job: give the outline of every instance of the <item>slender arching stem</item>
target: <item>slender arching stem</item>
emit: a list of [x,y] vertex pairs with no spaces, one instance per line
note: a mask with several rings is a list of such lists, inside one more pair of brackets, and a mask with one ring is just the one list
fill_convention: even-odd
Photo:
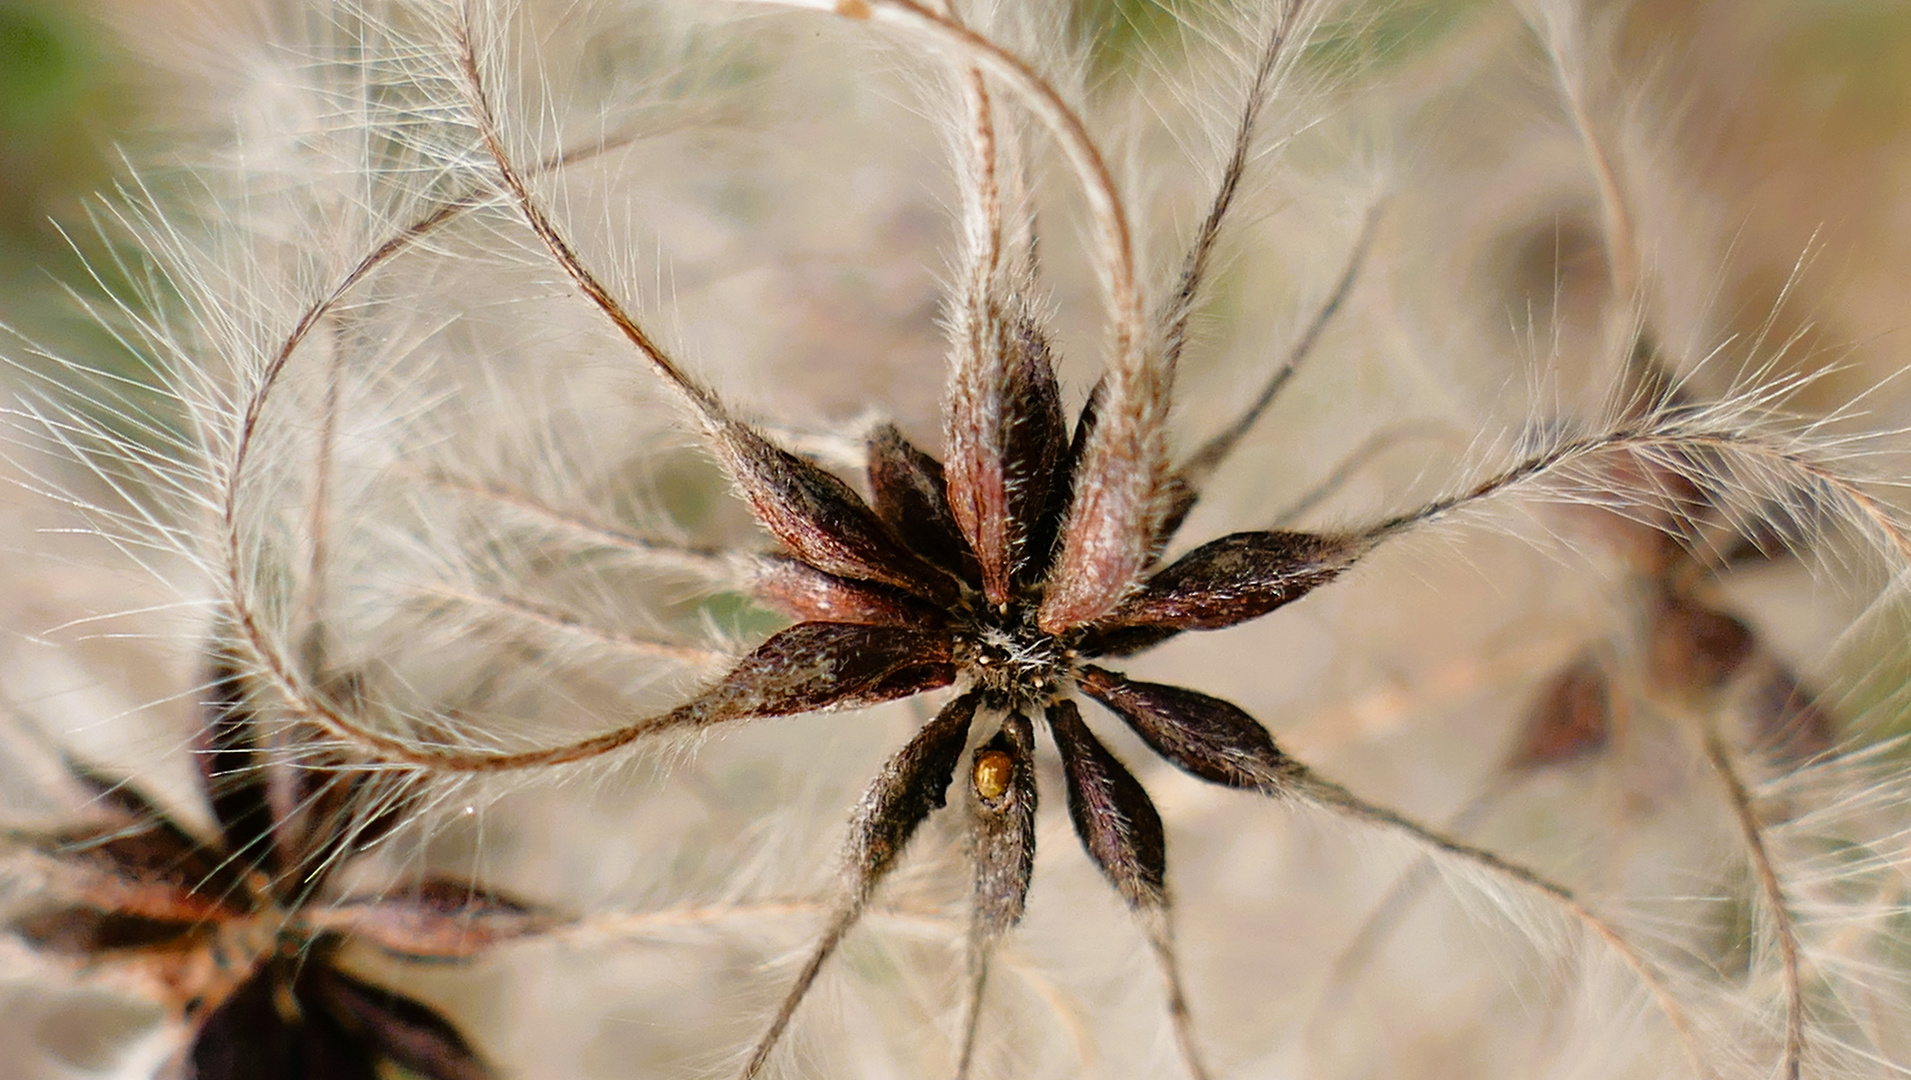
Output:
[[1764,825],[1759,821],[1753,798],[1733,764],[1731,752],[1715,730],[1704,735],[1705,754],[1728,796],[1762,895],[1773,920],[1783,973],[1786,1002],[1784,1065],[1787,1080],[1800,1080],[1806,1040],[1800,947],[1797,926],[1766,842]]
[[1683,422],[1655,425],[1649,420],[1593,435],[1566,439],[1491,476],[1467,490],[1382,521],[1360,535],[1377,545],[1468,505],[1541,480],[1560,471],[1610,455],[1633,454],[1675,455],[1680,452],[1701,451],[1738,459],[1779,475],[1789,473],[1801,484],[1816,487],[1846,505],[1897,556],[1903,566],[1911,567],[1911,537],[1893,513],[1856,481],[1831,469],[1815,455],[1784,444],[1782,437],[1741,426],[1701,427]]
[[1714,1077],[1683,1006],[1671,992],[1659,970],[1615,926],[1589,908],[1569,890],[1529,868],[1507,860],[1494,853],[1441,834],[1387,808],[1365,801],[1344,787],[1311,773],[1304,774],[1295,786],[1304,797],[1335,812],[1403,834],[1440,853],[1480,866],[1506,881],[1546,899],[1596,936],[1634,973],[1678,1037],[1698,1077]]
[[[421,752],[409,742],[382,735],[333,708],[299,678],[294,665],[260,623],[245,577],[244,533],[240,523],[241,495],[264,414],[288,365],[313,332],[378,269],[457,218],[495,198],[495,189],[488,186],[473,188],[442,203],[393,232],[349,268],[329,290],[306,306],[258,375],[240,414],[219,500],[226,583],[233,626],[251,654],[292,708],[337,736],[351,740],[403,764],[449,768],[458,760],[481,763],[455,751]],[[629,136],[610,136],[576,150],[560,153],[539,162],[534,170],[541,173],[584,161],[632,141]],[[497,755],[477,755],[489,769]]]

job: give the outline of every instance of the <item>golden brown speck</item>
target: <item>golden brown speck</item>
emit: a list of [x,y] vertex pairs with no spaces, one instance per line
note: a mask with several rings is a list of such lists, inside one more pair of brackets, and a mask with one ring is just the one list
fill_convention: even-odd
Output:
[[976,755],[972,773],[972,783],[977,796],[990,802],[999,799],[1008,791],[1013,765],[1008,754],[994,750],[987,750]]

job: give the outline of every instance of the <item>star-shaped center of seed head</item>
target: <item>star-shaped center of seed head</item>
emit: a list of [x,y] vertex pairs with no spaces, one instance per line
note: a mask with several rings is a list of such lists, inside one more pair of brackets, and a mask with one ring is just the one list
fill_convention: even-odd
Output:
[[[1256,618],[1333,579],[1370,546],[1371,538],[1276,531],[1235,533],[1199,547],[1164,567],[1156,563],[1198,494],[1192,472],[1154,479],[1149,462],[1093,451],[1103,394],[1098,386],[1070,428],[1043,333],[1029,320],[1003,319],[980,335],[987,348],[957,368],[945,421],[946,465],[886,425],[868,439],[868,501],[849,483],[721,413],[710,416],[711,441],[760,522],[781,541],[786,554],[765,559],[753,585],[758,598],[799,621],[760,646],[714,686],[650,726],[663,729],[866,705],[956,685],[958,693],[882,770],[857,807],[845,859],[852,893],[744,1073],[755,1075],[818,970],[928,814],[942,807],[977,718],[998,727],[972,750],[967,797],[976,874],[971,953],[979,955],[1022,916],[1034,858],[1035,721],[1042,720],[1062,760],[1069,811],[1085,848],[1167,957],[1165,840],[1161,820],[1141,784],[1090,730],[1072,696],[1078,691],[1105,706],[1157,753],[1197,777],[1231,786],[1280,793],[1302,774],[1258,723],[1231,703],[1178,687],[1130,680],[1091,661],[1134,654],[1184,631],[1222,628]],[[1143,500],[1099,499],[1104,485],[1155,490]],[[1143,573],[1133,581],[1118,568],[1139,551]]]
[[375,1080],[395,1066],[426,1080],[491,1080],[496,1075],[454,1024],[429,1005],[351,974],[341,962],[348,943],[376,946],[388,954],[424,962],[473,958],[499,942],[539,933],[552,921],[548,915],[459,879],[429,876],[388,893],[349,897],[330,896],[329,882],[338,866],[401,823],[411,806],[406,788],[387,789],[376,772],[353,771],[303,748],[298,766],[271,757],[292,748],[264,743],[240,673],[220,661],[209,684],[207,725],[194,756],[200,788],[218,828],[210,839],[196,835],[131,787],[72,764],[70,771],[105,820],[96,826],[31,839],[57,902],[25,914],[6,927],[43,953],[117,971],[151,985],[186,1035],[178,1057],[162,1074],[186,1080],[255,1080],[264,1076]]
[[1036,708],[1044,705],[1072,672],[1072,664],[1079,654],[1057,637],[1041,631],[1035,622],[1033,605],[1005,603],[984,610],[968,624],[955,627],[953,656],[959,671],[994,699],[1014,707]]

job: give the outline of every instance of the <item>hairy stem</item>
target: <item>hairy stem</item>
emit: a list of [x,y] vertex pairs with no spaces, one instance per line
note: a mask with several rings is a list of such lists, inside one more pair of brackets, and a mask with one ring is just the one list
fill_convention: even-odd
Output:
[[1325,329],[1338,313],[1351,293],[1372,246],[1380,217],[1381,205],[1376,203],[1368,212],[1335,285],[1299,338],[1290,346],[1288,354],[1247,409],[1228,427],[1208,440],[1183,465],[1179,474],[1183,481],[1197,490],[1206,482],[1273,403],[1312,352]]
[[1480,866],[1507,882],[1538,895],[1558,907],[1602,941],[1640,981],[1678,1037],[1698,1077],[1714,1077],[1684,1009],[1653,965],[1616,927],[1591,910],[1568,889],[1530,869],[1484,849],[1448,837],[1387,808],[1363,800],[1344,787],[1308,772],[1297,782],[1301,793],[1321,805],[1344,815],[1403,834],[1443,854]]
[[1732,763],[1730,752],[1716,732],[1708,731],[1704,739],[1706,758],[1717,775],[1730,802],[1764,900],[1774,922],[1782,969],[1786,1003],[1786,1024],[1784,1066],[1788,1080],[1800,1079],[1806,1039],[1799,938],[1797,927],[1771,857],[1751,795]]

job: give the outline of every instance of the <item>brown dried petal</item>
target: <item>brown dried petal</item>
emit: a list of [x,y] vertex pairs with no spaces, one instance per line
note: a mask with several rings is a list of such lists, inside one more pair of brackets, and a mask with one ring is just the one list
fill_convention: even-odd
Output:
[[828,574],[795,559],[771,558],[761,562],[751,586],[753,595],[762,603],[802,622],[826,622],[884,626],[941,626],[943,618],[939,611],[895,589],[871,582],[854,582]]
[[1509,759],[1506,768],[1515,770],[1564,764],[1601,749],[1610,737],[1612,726],[1612,690],[1607,672],[1594,656],[1583,657],[1557,674],[1541,692],[1523,727],[1518,745]]
[[1091,857],[1132,907],[1154,911],[1166,905],[1165,872],[1165,835],[1159,815],[1140,783],[1090,732],[1072,701],[1062,700],[1048,706],[1047,717],[1062,757],[1067,784],[1069,809],[1077,832]]
[[699,726],[755,717],[769,717],[872,704],[937,688],[954,680],[950,636],[940,631],[819,622],[798,624],[768,639],[713,687],[660,720],[656,727]]
[[957,594],[953,582],[907,549],[847,483],[815,464],[778,448],[741,424],[728,423],[719,429],[713,442],[751,506],[754,516],[798,558],[828,573],[853,580],[882,582],[943,603],[952,602]]
[[980,569],[959,528],[948,503],[947,482],[941,463],[909,442],[893,424],[884,424],[869,438],[867,475],[874,495],[874,509],[880,519],[913,550],[948,571],[980,585]]
[[1008,600],[1017,577],[1027,580],[1028,546],[1048,509],[1057,471],[1066,458],[1069,442],[1049,349],[1039,329],[1026,317],[995,318],[982,369],[971,379],[958,379],[949,408],[948,500],[953,515],[980,564],[984,593],[993,604]]
[[444,878],[428,878],[408,888],[379,896],[349,899],[308,916],[308,921],[396,954],[413,959],[465,959],[502,943],[542,933],[557,922],[552,915],[504,896],[476,888],[467,881]]
[[1101,622],[1103,626],[1162,625],[1184,630],[1225,628],[1263,615],[1327,583],[1354,563],[1362,549],[1353,539],[1280,531],[1234,533],[1197,548],[1154,576]]
[[1754,649],[1755,639],[1750,627],[1739,619],[1682,595],[1670,591],[1662,593],[1651,615],[1648,642],[1648,663],[1651,676],[1660,685],[1685,693],[1707,692],[1719,688],[1744,664]]
[[425,1004],[355,978],[323,964],[309,967],[297,986],[301,1001],[318,1005],[357,1040],[387,1060],[430,1080],[491,1080],[495,1075],[450,1021]]
[[194,756],[202,788],[214,813],[227,851],[249,865],[272,875],[279,869],[272,838],[274,816],[268,798],[263,761],[260,756],[256,720],[247,700],[246,684],[230,657],[219,651],[214,657],[206,697],[200,704],[207,717],[196,744]]
[[[973,754],[970,791],[975,801],[973,852],[975,860],[974,920],[976,945],[986,947],[1021,920],[1031,880],[1035,853],[1035,814],[1037,802],[1032,725],[1026,717],[1014,714],[1006,717],[1001,730]],[[996,794],[992,788],[999,774],[995,765],[1007,759],[1007,781]],[[991,794],[976,790],[978,779],[991,784]]]
[[1299,767],[1281,752],[1266,729],[1245,712],[1229,702],[1175,686],[1134,681],[1103,669],[1088,666],[1078,674],[1080,689],[1121,717],[1156,753],[1190,774],[1214,783],[1273,792],[1282,789],[1284,779],[1298,772]]
[[855,891],[864,897],[889,872],[918,826],[932,812],[946,805],[946,792],[964,747],[980,698],[973,692],[954,699],[902,749],[888,761],[859,804],[850,829],[849,870],[856,876]]

